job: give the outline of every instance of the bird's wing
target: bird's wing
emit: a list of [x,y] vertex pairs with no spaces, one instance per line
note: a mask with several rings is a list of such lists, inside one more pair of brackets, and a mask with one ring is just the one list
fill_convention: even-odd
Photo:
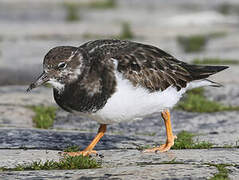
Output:
[[[172,56],[160,49],[156,47],[139,43],[127,41],[115,40],[98,40],[89,42],[81,46],[81,48],[86,49],[89,54],[92,64],[91,68],[98,69],[93,72],[98,72],[98,76],[102,76],[103,70],[102,65],[105,67],[111,67],[108,60],[112,58],[118,60],[117,71],[122,73],[123,77],[128,79],[135,86],[141,86],[151,91],[152,92],[161,90],[162,91],[171,86],[176,87],[178,91],[188,85],[186,84],[194,80],[204,79],[215,73],[227,68],[229,67],[224,66],[208,66],[192,65],[178,60]],[[110,72],[109,68],[106,68],[108,73]],[[102,70],[99,69],[100,66]]]
[[122,73],[124,78],[126,78],[133,83],[134,86],[141,86],[146,88],[152,92],[160,90],[162,91],[171,86],[176,87],[178,91],[182,88],[186,87],[187,83],[193,80],[191,73],[185,67],[186,63],[179,61],[172,56],[161,50],[153,46],[136,43],[129,43],[128,47],[122,49],[112,57],[118,61],[117,70]]

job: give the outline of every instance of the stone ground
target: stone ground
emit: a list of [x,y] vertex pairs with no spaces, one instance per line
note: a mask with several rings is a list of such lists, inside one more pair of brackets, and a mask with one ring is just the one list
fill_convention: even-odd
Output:
[[[230,175],[231,179],[237,179],[239,174],[238,166],[239,162],[239,152],[237,148],[226,148],[226,145],[236,146],[239,139],[239,112],[197,113],[191,113],[173,110],[172,113],[173,129],[176,134],[181,131],[186,130],[200,135],[195,138],[200,141],[205,140],[213,143],[215,147],[211,149],[179,150],[171,150],[165,153],[149,154],[142,153],[138,148],[147,145],[152,145],[163,143],[165,138],[163,124],[159,114],[155,114],[140,121],[110,125],[106,134],[98,144],[95,149],[104,157],[100,158],[103,164],[103,168],[86,170],[38,171],[0,172],[0,179],[63,179],[67,178],[78,179],[172,179],[206,179],[211,177],[218,171],[215,167],[207,165],[207,163],[216,164],[230,164]],[[0,152],[1,156],[0,163],[0,167],[14,167],[18,164],[30,163],[33,161],[59,160],[60,156],[59,153],[65,148],[73,145],[77,145],[83,148],[87,145],[94,136],[97,130],[98,126],[94,121],[58,110],[53,129],[49,130],[35,129],[31,119],[34,114],[26,105],[54,105],[50,88],[41,88],[29,94],[25,92],[26,86],[6,86],[0,88],[1,115],[0,124]],[[211,98],[216,99],[219,97],[221,103],[228,104],[227,102],[239,102],[239,86],[229,85],[220,89],[208,88],[205,94],[211,94]],[[223,97],[221,91],[228,91],[232,92],[231,99],[227,96]],[[173,160],[184,164],[168,164],[164,163]],[[8,98],[6,101],[6,94]]]
[[[188,62],[197,57],[217,57],[238,59],[239,26],[238,15],[234,13],[226,17],[215,10],[220,4],[226,2],[221,0],[216,2],[183,0],[179,3],[175,1],[167,2],[152,0],[147,4],[142,1],[118,1],[119,7],[115,9],[103,10],[90,10],[84,9],[80,11],[81,21],[72,23],[65,22],[64,18],[66,13],[62,5],[63,0],[59,1],[54,0],[37,2],[33,1],[1,0],[0,5],[0,121],[0,167],[14,167],[18,164],[28,163],[39,160],[58,160],[62,157],[57,153],[69,146],[76,145],[84,148],[94,136],[98,128],[98,124],[94,121],[58,110],[53,128],[48,130],[36,129],[32,120],[34,113],[28,106],[37,105],[55,106],[51,89],[43,87],[35,90],[30,93],[25,92],[27,85],[42,71],[41,66],[43,56],[51,47],[59,45],[79,45],[88,40],[83,37],[86,32],[103,36],[120,33],[120,22],[129,21],[136,36],[135,40],[156,45],[170,52],[180,59]],[[103,168],[86,170],[38,171],[14,171],[0,172],[0,179],[115,179],[208,179],[218,172],[217,168],[206,164],[229,164],[229,177],[234,180],[239,179],[239,153],[238,148],[226,148],[230,146],[236,146],[239,142],[239,112],[194,113],[172,110],[173,129],[176,134],[183,130],[189,131],[200,135],[195,138],[201,141],[208,141],[214,144],[212,149],[174,150],[165,153],[145,154],[137,149],[142,146],[159,144],[165,141],[165,129],[159,114],[155,114],[136,122],[122,123],[109,126],[106,134],[95,148],[102,157]],[[239,67],[231,65],[229,69],[211,78],[225,85],[220,88],[206,88],[206,96],[210,99],[228,105],[239,106]],[[175,40],[178,35],[196,34],[201,33],[207,34],[214,32],[227,32],[226,37],[210,40],[204,53],[184,53]],[[169,164],[165,163],[174,160],[183,164]],[[238,6],[238,1],[227,1]]]

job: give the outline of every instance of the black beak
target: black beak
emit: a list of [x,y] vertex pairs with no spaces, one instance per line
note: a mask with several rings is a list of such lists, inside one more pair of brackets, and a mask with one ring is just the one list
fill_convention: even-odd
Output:
[[49,78],[47,73],[45,72],[43,72],[37,79],[35,82],[31,83],[27,90],[26,91],[28,92],[32,90],[32,89],[37,87],[40,86],[50,80],[49,79]]

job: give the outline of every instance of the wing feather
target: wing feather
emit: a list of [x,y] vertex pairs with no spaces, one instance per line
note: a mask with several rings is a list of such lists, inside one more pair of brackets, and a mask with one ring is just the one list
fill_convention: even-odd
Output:
[[171,55],[160,49],[156,47],[139,43],[129,41],[115,40],[110,40],[108,39],[104,40],[97,40],[88,42],[79,47],[87,52],[89,57],[88,61],[93,63],[100,62],[100,66],[105,66],[109,63],[105,62],[112,58],[118,61],[117,63],[117,71],[122,73],[123,77],[128,79],[135,86],[141,86],[147,89],[152,92],[161,90],[162,91],[166,89],[171,86],[176,87],[178,91],[188,85],[186,84],[194,80],[204,79],[212,75],[229,67],[225,66],[209,66],[191,65],[184,62],[178,60]]
[[132,82],[134,86],[142,86],[153,92],[153,91],[164,90],[170,86],[175,86],[179,90],[184,87],[186,87],[187,82],[191,81],[192,79],[191,75],[186,69],[181,66],[181,61],[176,60],[174,57],[159,49],[153,46],[136,43],[130,43],[128,48],[123,49],[113,57],[115,59],[118,61],[118,65],[117,70],[123,74],[123,76]]

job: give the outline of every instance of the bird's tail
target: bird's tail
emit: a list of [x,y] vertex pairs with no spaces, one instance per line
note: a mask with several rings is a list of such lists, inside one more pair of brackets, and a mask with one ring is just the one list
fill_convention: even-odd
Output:
[[198,87],[206,86],[221,87],[222,85],[216,82],[212,81],[208,79],[205,78],[207,78],[211,75],[212,75],[223,70],[228,68],[228,66],[210,66],[194,65],[190,65],[186,67],[188,71],[191,75],[193,79],[193,80],[190,84],[189,89],[195,88]]
[[191,75],[194,81],[195,80],[205,79],[207,78],[211,75],[212,75],[225,69],[230,68],[227,66],[210,66],[194,65],[188,65],[186,68]]

